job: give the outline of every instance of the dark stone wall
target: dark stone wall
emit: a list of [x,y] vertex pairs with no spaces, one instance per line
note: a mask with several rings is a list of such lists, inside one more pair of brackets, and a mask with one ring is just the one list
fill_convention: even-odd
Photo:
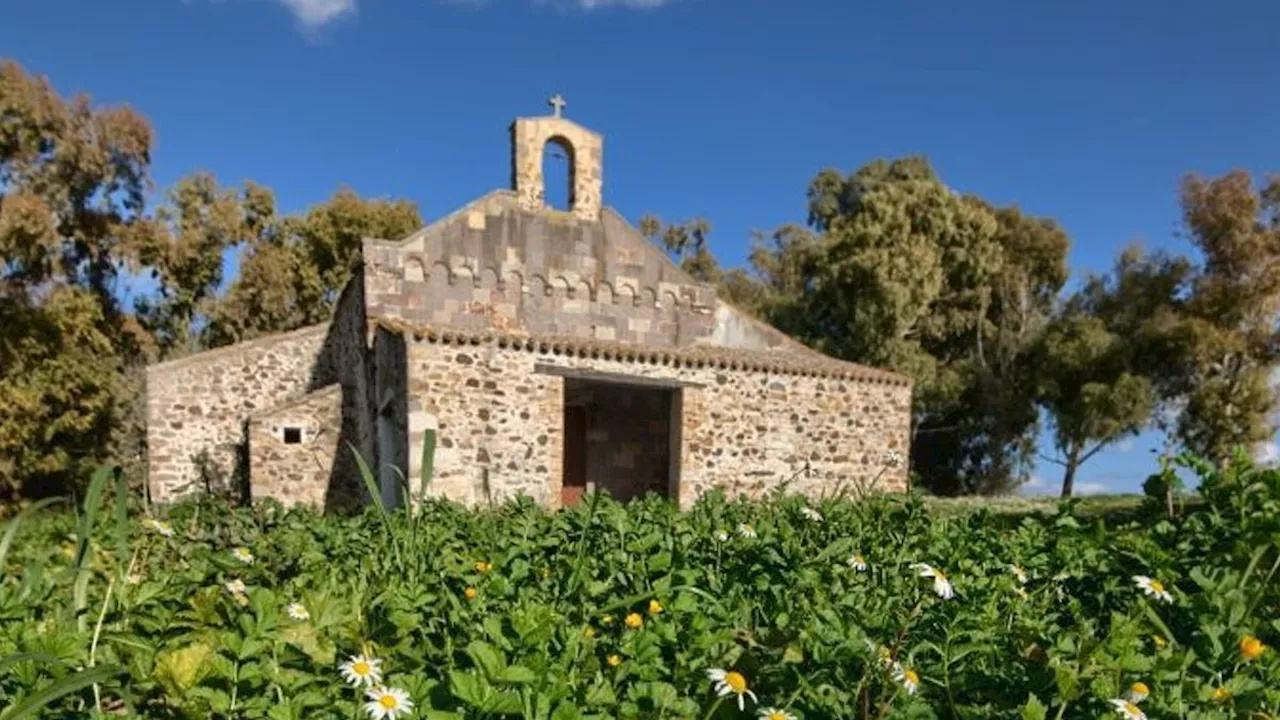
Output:
[[650,346],[685,346],[710,336],[716,323],[714,290],[693,281],[616,213],[606,209],[595,222],[554,211],[529,211],[519,208],[512,193],[498,191],[400,242],[366,241],[367,294],[370,316],[399,318],[412,323],[478,329],[518,330],[534,334],[584,337]]

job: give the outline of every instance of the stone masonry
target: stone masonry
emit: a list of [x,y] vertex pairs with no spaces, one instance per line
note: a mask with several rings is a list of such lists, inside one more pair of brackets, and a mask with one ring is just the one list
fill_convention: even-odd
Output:
[[887,451],[907,452],[911,388],[900,376],[833,361],[781,362],[759,352],[639,351],[616,344],[584,343],[568,339],[533,341],[510,336],[442,332],[400,327],[407,336],[411,396],[418,397],[438,430],[433,493],[466,503],[485,502],[483,480],[487,468],[490,492],[497,498],[526,494],[550,506],[559,506],[565,378],[546,366],[583,372],[582,377],[628,378],[679,391],[682,409],[677,499],[684,508],[710,488],[756,497],[790,479],[794,490],[812,495],[864,488],[881,492],[905,489],[905,469],[885,466]]
[[[902,375],[830,359],[718,298],[714,289],[687,275],[619,213],[603,205],[603,137],[563,117],[564,100],[556,96],[552,116],[517,118],[511,126],[511,189],[493,191],[402,239],[364,238],[361,262],[340,297],[331,323],[247,342],[152,366],[147,373],[149,485],[153,500],[165,503],[195,492],[248,485],[250,497],[335,509],[366,499],[352,447],[373,468],[384,503],[402,503],[401,476],[417,485],[426,437],[436,437],[432,494],[466,503],[483,503],[524,493],[551,508],[578,501],[587,486],[625,500],[650,492],[664,493],[686,507],[712,488],[754,497],[784,485],[809,496],[859,490],[896,491],[906,487],[906,468],[885,467],[887,451],[908,455],[912,387]],[[547,144],[557,144],[570,159],[571,204],[568,213],[546,207],[542,165]]]

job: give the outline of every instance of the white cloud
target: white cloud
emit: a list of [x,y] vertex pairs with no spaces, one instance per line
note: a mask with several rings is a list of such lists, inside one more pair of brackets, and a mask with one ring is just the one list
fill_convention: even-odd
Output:
[[1117,449],[1121,452],[1129,452],[1134,446],[1134,440],[1131,438],[1126,438],[1117,443]]
[[357,9],[356,0],[277,0],[291,11],[297,19],[305,28],[314,30],[348,15],[354,14]]
[[1103,494],[1108,492],[1108,488],[1105,484],[1098,482],[1082,482],[1075,485],[1074,490],[1075,494],[1080,495],[1090,495]]
[[627,7],[641,9],[650,9],[659,7],[669,4],[675,0],[574,0],[574,4],[584,9],[590,10],[604,7],[615,6]]

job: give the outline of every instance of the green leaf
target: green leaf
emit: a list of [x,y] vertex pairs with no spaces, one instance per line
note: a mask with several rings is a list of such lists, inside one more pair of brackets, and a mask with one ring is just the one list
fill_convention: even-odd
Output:
[[66,676],[26,697],[0,714],[0,720],[17,720],[28,717],[34,717],[36,712],[62,697],[79,691],[95,684],[103,682],[118,674],[123,673],[124,669],[115,665],[101,665]]
[[1020,716],[1021,720],[1044,720],[1047,716],[1047,707],[1034,695],[1029,695],[1027,701],[1020,710]]
[[492,646],[482,641],[476,640],[467,645],[466,651],[473,661],[484,673],[489,678],[497,678],[503,670],[505,663],[499,651]]
[[551,715],[550,720],[582,720],[583,716],[581,712],[578,708],[567,701],[562,701],[556,708]]
[[0,539],[0,578],[2,578],[9,550],[18,530],[25,519],[47,506],[65,499],[61,497],[52,497],[33,502],[16,515],[6,526],[4,534]]
[[209,664],[215,654],[213,648],[206,643],[200,642],[187,647],[162,654],[157,659],[155,667],[155,677],[172,695],[179,696],[196,685],[199,680],[210,668]]
[[537,675],[531,670],[521,665],[512,665],[503,669],[495,675],[495,680],[499,682],[513,684],[531,684],[537,681]]

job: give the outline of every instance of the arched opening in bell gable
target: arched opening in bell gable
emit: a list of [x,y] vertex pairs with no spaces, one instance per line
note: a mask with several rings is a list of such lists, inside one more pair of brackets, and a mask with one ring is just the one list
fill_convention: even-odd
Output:
[[573,189],[575,170],[575,161],[573,145],[565,138],[558,135],[549,139],[544,145],[542,162],[544,187],[544,203],[547,207],[565,211],[572,210],[574,199]]

